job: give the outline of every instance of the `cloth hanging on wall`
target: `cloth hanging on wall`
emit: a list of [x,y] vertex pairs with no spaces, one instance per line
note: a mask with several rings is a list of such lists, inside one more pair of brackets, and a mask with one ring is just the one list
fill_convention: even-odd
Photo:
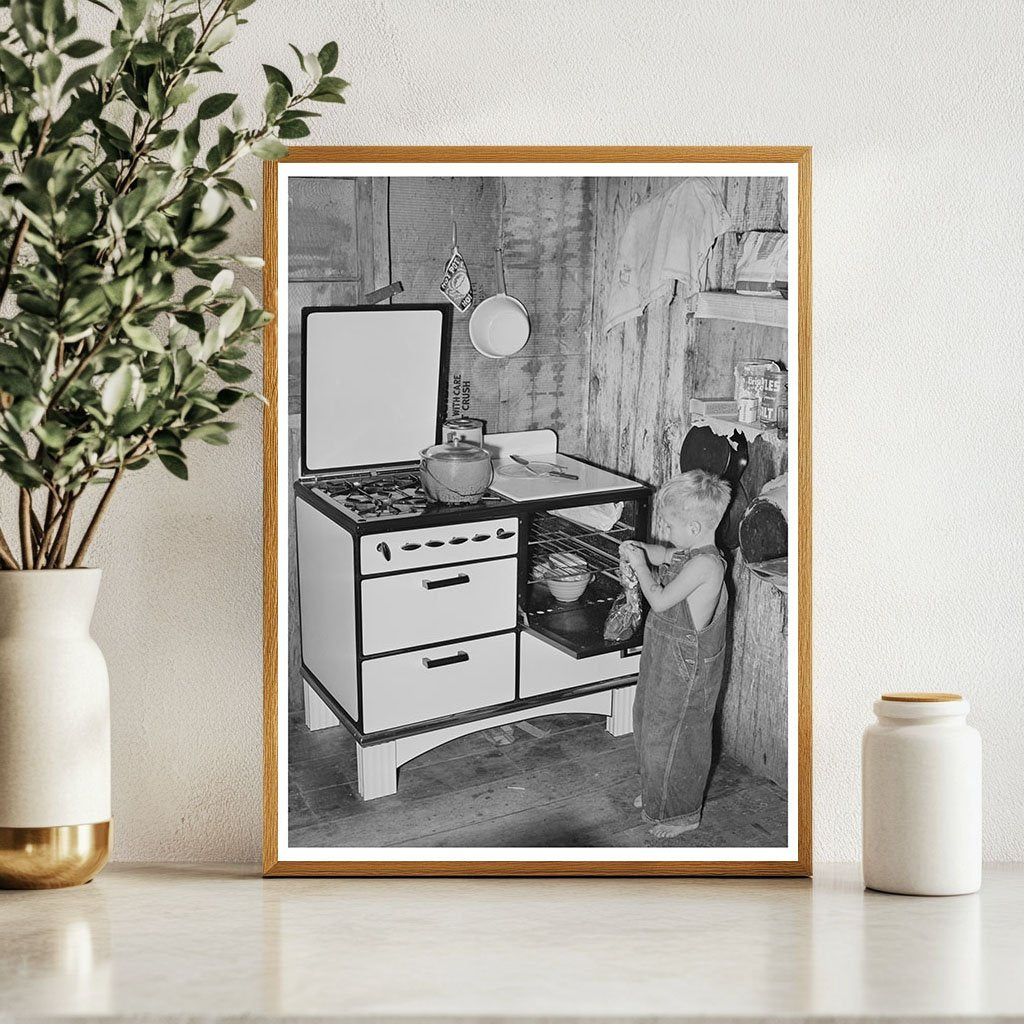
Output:
[[605,324],[605,332],[631,318],[640,316],[651,301],[670,292],[678,280],[683,298],[689,298],[700,290],[699,279],[701,268],[716,238],[734,227],[713,179],[703,177],[685,178],[667,193],[639,206],[629,218],[619,245]]

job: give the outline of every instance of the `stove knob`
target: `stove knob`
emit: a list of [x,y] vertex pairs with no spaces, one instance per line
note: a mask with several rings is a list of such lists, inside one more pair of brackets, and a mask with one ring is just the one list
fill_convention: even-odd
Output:
[[499,539],[507,539],[515,536],[514,531],[506,530],[502,528],[497,530],[495,535]]
[[389,545],[385,542],[382,541],[377,545],[376,550],[381,553],[386,561],[391,561],[391,551]]

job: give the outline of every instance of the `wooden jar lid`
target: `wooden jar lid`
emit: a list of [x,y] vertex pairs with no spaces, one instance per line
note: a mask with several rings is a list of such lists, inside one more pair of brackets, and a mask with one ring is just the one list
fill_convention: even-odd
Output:
[[880,695],[882,701],[917,703],[946,702],[959,701],[963,699],[960,694],[937,692],[908,692],[906,693],[889,693]]

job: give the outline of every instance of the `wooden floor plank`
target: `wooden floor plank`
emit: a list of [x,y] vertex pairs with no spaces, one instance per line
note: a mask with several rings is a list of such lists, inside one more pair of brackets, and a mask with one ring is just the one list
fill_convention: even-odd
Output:
[[657,839],[650,834],[651,824],[640,823],[608,837],[604,845],[617,847],[664,846],[692,848],[777,847],[786,845],[786,795],[771,783],[751,779],[747,787],[717,800],[709,799],[705,805],[700,827],[696,830],[671,839]]
[[292,845],[386,846],[415,837],[425,837],[477,821],[497,818],[614,782],[635,774],[635,764],[631,749],[602,751],[585,758],[521,773],[513,778],[492,779],[461,791],[456,798],[447,793],[415,799],[402,792],[363,804],[363,812],[316,826],[291,831]]
[[[550,847],[587,848],[606,846],[608,822],[617,820],[627,812],[635,787],[628,782],[620,782],[598,790],[586,792],[519,811],[504,817],[474,823],[421,839],[402,842],[400,846],[428,845],[432,847],[520,847],[527,848]],[[633,809],[633,818],[638,819],[640,813]]]
[[[466,757],[506,757],[510,764],[517,764],[528,754],[549,760],[557,759],[558,737],[564,737],[566,743],[578,743],[578,734],[585,732],[588,738],[585,742],[599,745],[603,748],[612,737],[605,731],[603,716],[555,715],[534,720],[532,724],[546,733],[545,737],[531,737],[516,730],[514,743],[502,747],[488,741],[481,732],[471,733],[426,752],[404,766],[401,770],[407,774],[427,766]],[[289,781],[303,791],[357,781],[355,741],[349,732],[340,726],[311,733],[300,720],[291,725],[289,755],[290,764]],[[539,748],[532,745],[543,741],[546,746]]]
[[355,743],[346,730],[339,728],[309,733],[300,719],[290,723],[290,838],[292,846],[561,847],[756,847],[786,845],[786,792],[726,757],[716,766],[709,786],[701,829],[672,840],[655,840],[631,803],[639,787],[632,736],[614,738],[605,731],[601,716],[553,715],[530,723],[541,736],[515,729],[515,743],[497,747],[480,732],[471,734],[424,754],[401,769],[398,794],[366,803],[357,796]]

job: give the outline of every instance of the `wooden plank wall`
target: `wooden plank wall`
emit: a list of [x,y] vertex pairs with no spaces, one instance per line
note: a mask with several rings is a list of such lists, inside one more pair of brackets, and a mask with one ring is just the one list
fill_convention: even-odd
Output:
[[[730,571],[733,607],[731,630],[730,658],[726,668],[726,683],[720,703],[720,740],[722,749],[756,772],[785,787],[787,783],[788,690],[788,599],[770,584],[746,570],[741,551],[736,549]],[[787,471],[788,465],[787,443],[772,432],[758,438],[751,447],[749,464],[744,475],[744,484],[755,496],[766,482]]]
[[288,406],[290,413],[299,413],[300,335],[300,316],[302,307],[313,305],[341,305],[357,302],[359,290],[359,263],[356,245],[356,182],[354,178],[295,178],[288,183],[288,341],[289,345]]
[[[607,177],[598,179],[594,307],[589,392],[588,446],[591,458],[604,465],[658,486],[676,471],[678,454],[688,423],[688,400],[695,395],[732,395],[732,366],[740,359],[756,356],[786,359],[786,331],[725,321],[695,321],[692,303],[673,297],[653,303],[643,315],[605,332],[603,326],[619,240],[631,213],[636,207],[678,184],[678,177]],[[785,207],[784,178],[715,178],[738,231],[781,229]],[[734,281],[737,247],[734,235],[715,245],[708,269],[708,287],[727,287]]]
[[387,233],[387,178],[291,178],[288,191],[288,332],[289,354],[288,393],[289,413],[299,413],[299,393],[301,309],[306,306],[345,305],[361,302],[367,292],[388,283],[390,276],[390,257]]
[[[643,315],[605,333],[603,324],[619,240],[631,213],[641,204],[679,183],[671,177],[599,178],[597,188],[595,283],[587,445],[592,460],[658,487],[677,471],[680,445],[689,427],[688,402],[693,396],[732,396],[734,363],[745,358],[787,359],[787,331],[723,320],[695,320],[693,302],[675,296],[654,302]],[[733,583],[733,652],[722,699],[721,738],[724,749],[755,771],[786,785],[786,684],[785,600],[734,562],[730,572]],[[783,178],[716,178],[736,230],[781,230],[786,223],[786,184]],[[721,237],[708,258],[704,289],[728,289],[734,284],[738,245],[734,233]],[[752,476],[744,479],[754,494],[765,480],[753,481]]]
[[[303,707],[303,691],[300,670],[301,670],[298,597],[297,540],[294,522],[295,514],[294,498],[289,494],[287,505],[287,514],[289,522],[288,541],[288,604],[289,608],[288,629],[288,698],[290,711],[301,711]],[[288,452],[290,480],[299,476],[300,436],[299,415],[289,415]]]
[[[387,229],[387,178],[290,178],[288,193],[288,352],[287,400],[289,413],[288,452],[290,480],[299,476],[300,347],[301,308],[312,305],[347,305],[362,301],[368,292],[390,280],[390,256]],[[298,628],[295,532],[293,527],[289,529],[289,708],[295,710],[302,708]],[[294,503],[289,499],[287,513],[291,522],[294,515]]]
[[[459,248],[466,259],[477,303],[496,292],[494,247],[504,247],[506,289],[527,306],[532,336],[520,355],[495,361],[479,354],[468,339],[469,312],[453,316],[449,409],[486,420],[491,432],[547,427],[557,430],[563,451],[585,453],[593,281],[595,179],[570,178],[292,178],[289,187],[289,350],[288,405],[291,414],[289,450],[292,477],[297,476],[301,307],[308,305],[345,305],[363,300],[367,292],[401,280],[404,290],[393,301],[445,303],[438,286],[450,249],[453,212],[458,225]],[[290,708],[301,708],[301,684],[298,671],[297,598],[290,587]],[[291,580],[295,580],[294,551],[290,549]]]
[[473,288],[474,306],[497,291],[493,250],[503,245],[506,289],[526,306],[532,323],[528,345],[516,356],[495,360],[481,355],[471,345],[468,328],[471,311],[455,315],[452,340],[450,410],[485,420],[490,432],[549,427],[558,432],[562,451],[583,452],[585,445],[588,349],[591,333],[595,180],[579,178],[392,178],[390,208],[392,275],[405,286],[400,301],[444,302],[437,286],[450,251],[452,211],[458,225],[459,249],[466,260]]

